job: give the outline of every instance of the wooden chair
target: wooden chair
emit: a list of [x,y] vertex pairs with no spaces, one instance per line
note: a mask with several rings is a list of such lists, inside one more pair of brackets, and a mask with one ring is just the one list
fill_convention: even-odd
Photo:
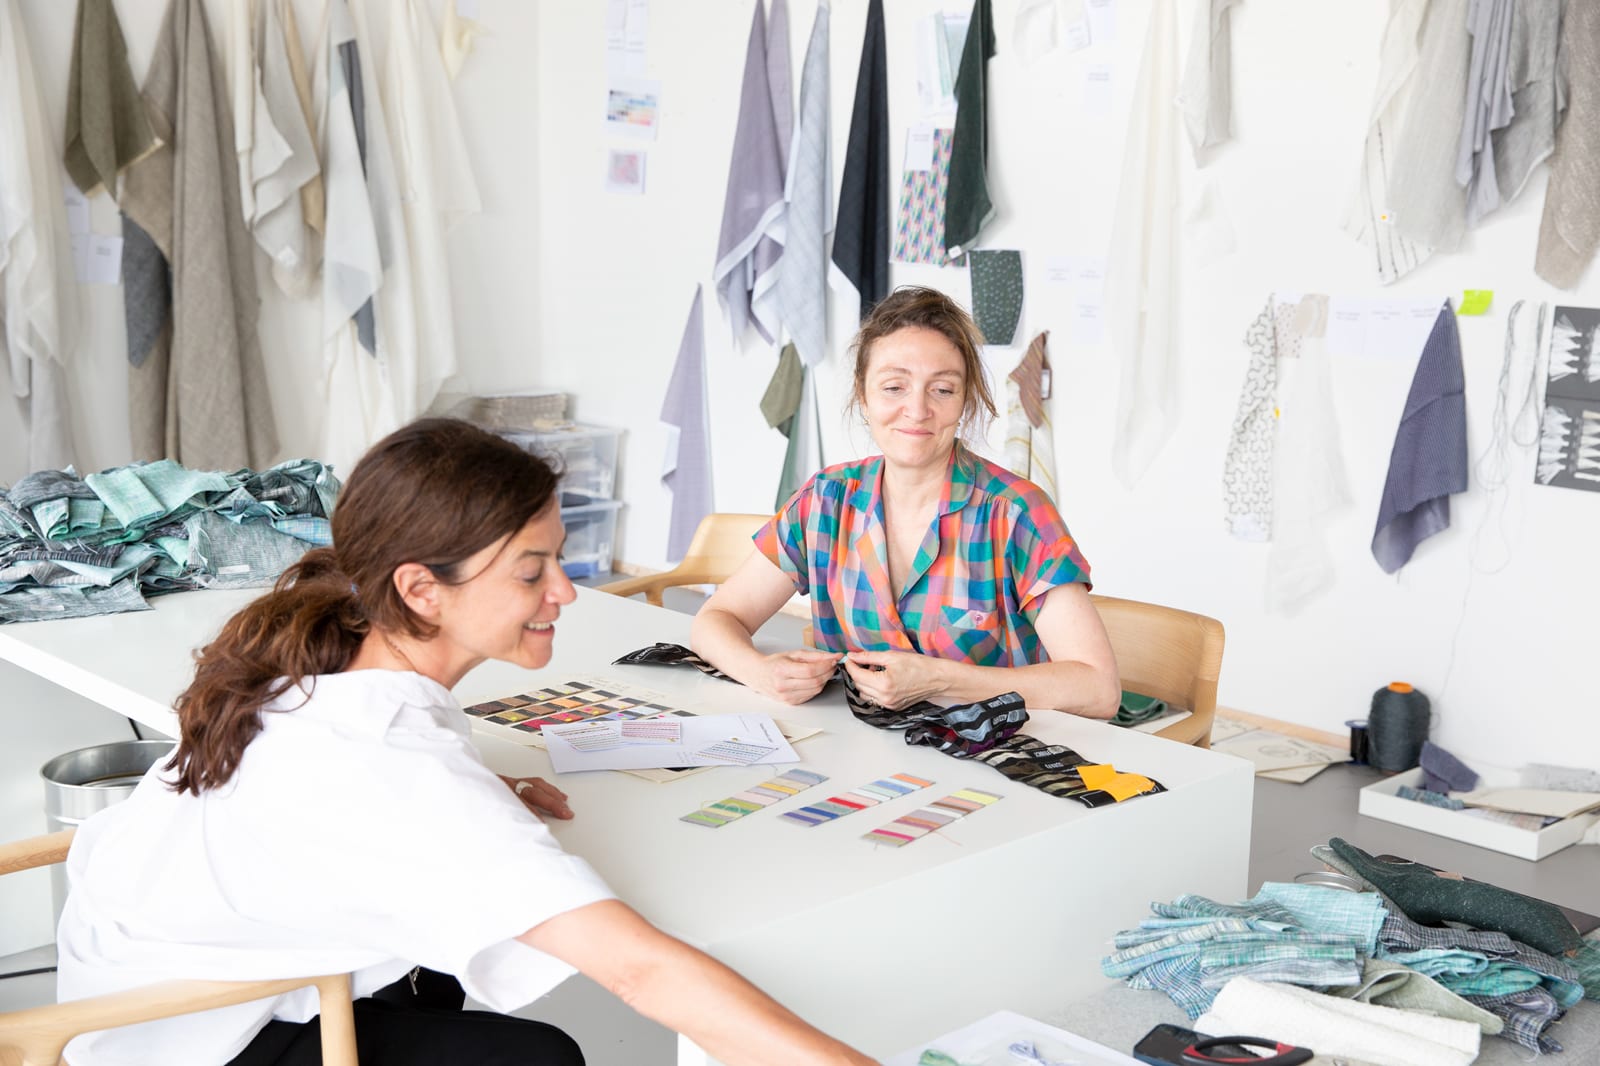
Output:
[[1156,732],[1160,736],[1208,748],[1216,707],[1218,681],[1224,644],[1224,628],[1217,619],[1167,606],[1090,594],[1112,642],[1124,689],[1160,699],[1175,707],[1190,710],[1191,716]]
[[[62,1051],[69,1040],[82,1033],[123,1026],[267,998],[312,985],[318,989],[323,1062],[327,1066],[358,1066],[349,974],[257,981],[172,981],[59,1004],[0,1013],[0,1066],[63,1066]],[[0,846],[0,875],[64,862],[75,830],[67,830]]]
[[684,558],[676,567],[663,573],[630,578],[598,586],[598,590],[629,598],[643,592],[651,605],[662,606],[662,591],[669,587],[702,584],[721,584],[748,558],[752,550],[751,537],[773,516],[751,514],[715,513],[706,516],[698,525]]

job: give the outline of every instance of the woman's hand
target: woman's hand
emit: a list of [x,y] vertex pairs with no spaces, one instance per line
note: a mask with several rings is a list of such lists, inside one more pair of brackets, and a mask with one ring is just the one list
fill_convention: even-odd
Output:
[[845,657],[845,665],[862,697],[882,707],[897,710],[942,693],[949,687],[945,672],[949,663],[935,657],[911,652],[891,651],[851,651]]
[[567,803],[567,795],[539,777],[514,777],[499,775],[528,809],[541,818],[547,814],[561,820],[571,819],[574,815]]
[[837,653],[800,649],[764,656],[762,675],[752,686],[765,695],[791,705],[803,703],[817,695],[832,677],[840,657]]

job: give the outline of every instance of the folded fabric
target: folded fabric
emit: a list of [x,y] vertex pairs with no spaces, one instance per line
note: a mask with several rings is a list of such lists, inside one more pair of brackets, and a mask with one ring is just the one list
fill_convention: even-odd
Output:
[[1548,1028],[1562,1017],[1565,1011],[1548,991],[1541,988],[1533,988],[1509,994],[1489,997],[1468,995],[1469,1002],[1499,1017],[1503,1026],[1500,1036],[1537,1052],[1552,1053],[1563,1051],[1562,1045],[1548,1035]]
[[1333,850],[1392,901],[1408,918],[1421,923],[1461,922],[1484,930],[1498,931],[1535,948],[1554,955],[1568,954],[1579,947],[1582,940],[1566,916],[1552,904],[1489,884],[1441,877],[1426,867],[1410,862],[1381,862],[1337,836],[1328,843]]
[[1148,696],[1123,690],[1118,711],[1110,721],[1111,725],[1126,727],[1137,725],[1159,717],[1167,711],[1167,705],[1164,701]]
[[1196,1030],[1212,1035],[1252,1033],[1316,1050],[1319,1057],[1344,1057],[1391,1066],[1469,1066],[1478,1054],[1481,1035],[1478,1025],[1453,1019],[1433,1017],[1312,992],[1290,985],[1271,985],[1240,977],[1220,990],[1209,1011],[1194,1022]]
[[1420,765],[1424,772],[1423,788],[1429,791],[1440,793],[1455,791],[1467,791],[1477,787],[1478,775],[1452,754],[1430,741],[1424,740],[1420,755]]
[[1498,1035],[1506,1024],[1500,1016],[1447,989],[1429,977],[1397,962],[1370,958],[1365,961],[1360,981],[1356,985],[1325,988],[1328,994],[1367,1003],[1468,1022],[1477,1026],[1484,1035]]

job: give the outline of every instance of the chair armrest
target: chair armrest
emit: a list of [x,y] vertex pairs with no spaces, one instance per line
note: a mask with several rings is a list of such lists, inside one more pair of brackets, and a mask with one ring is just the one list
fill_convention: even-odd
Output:
[[65,861],[75,830],[67,829],[55,833],[31,838],[0,845],[0,875],[8,874],[42,866],[54,865]]
[[598,591],[624,597],[629,597],[642,593],[648,593],[664,585],[661,579],[667,575],[647,575],[623,579],[594,587]]

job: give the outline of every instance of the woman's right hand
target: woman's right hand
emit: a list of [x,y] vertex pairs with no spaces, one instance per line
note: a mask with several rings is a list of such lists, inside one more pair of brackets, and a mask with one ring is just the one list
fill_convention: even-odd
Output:
[[752,687],[763,694],[790,705],[803,703],[816,696],[834,675],[835,667],[842,657],[836,653],[803,649],[770,654],[764,657],[762,676]]

